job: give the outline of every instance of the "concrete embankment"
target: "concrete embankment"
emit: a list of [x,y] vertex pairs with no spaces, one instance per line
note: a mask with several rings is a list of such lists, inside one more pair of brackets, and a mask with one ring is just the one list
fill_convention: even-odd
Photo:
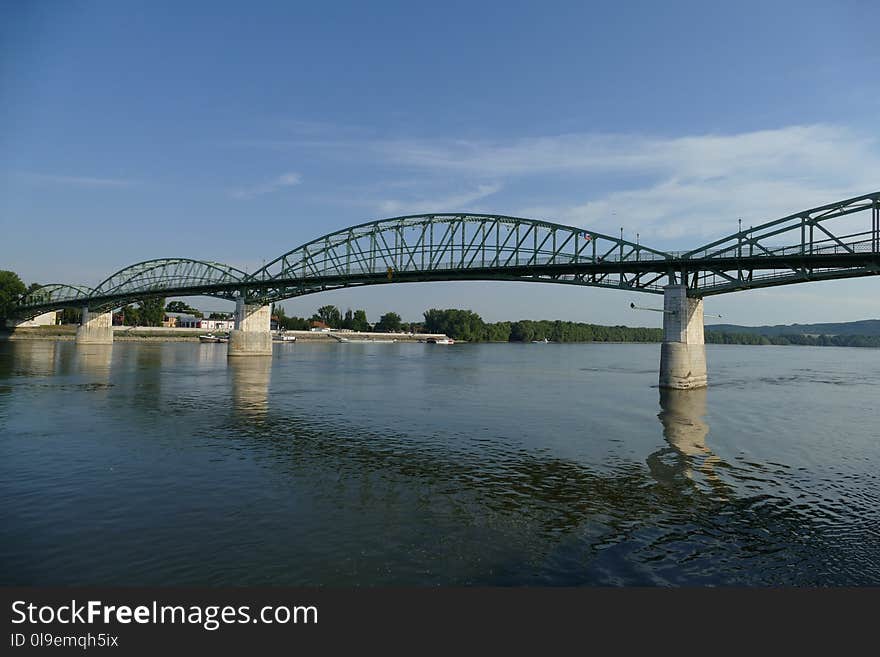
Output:
[[[207,332],[202,329],[184,329],[161,327],[135,327],[113,326],[113,342],[199,342],[198,336]],[[337,342],[340,337],[355,341],[388,340],[392,339],[401,342],[409,342],[433,338],[446,337],[440,334],[365,333],[355,332],[330,332],[288,331],[287,334],[296,336],[298,342]],[[77,325],[60,325],[58,326],[22,327],[0,331],[0,340],[75,340]]]
[[[197,330],[183,330],[167,329],[160,327],[153,328],[149,327],[140,328],[120,327],[113,327],[113,342],[133,341],[185,341],[198,342],[198,335],[205,332]],[[77,331],[77,325],[63,325],[59,326],[32,327],[11,329],[0,333],[0,340],[75,340]]]

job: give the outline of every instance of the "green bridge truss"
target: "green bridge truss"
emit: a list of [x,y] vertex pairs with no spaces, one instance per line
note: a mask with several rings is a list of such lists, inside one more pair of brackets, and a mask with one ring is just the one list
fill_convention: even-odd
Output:
[[88,307],[92,310],[106,310],[150,297],[207,295],[231,300],[243,298],[249,303],[267,303],[326,290],[358,286],[422,281],[499,280],[556,283],[660,293],[667,284],[686,283],[691,296],[700,297],[762,287],[880,274],[880,191],[797,213],[747,229],[687,252],[667,252],[585,229],[517,217],[479,214],[423,214],[372,221],[331,233],[285,253],[251,274],[224,264],[177,258],[152,260],[121,269],[93,288],[63,284],[45,285],[26,294],[18,302],[17,315],[25,317],[64,307]]

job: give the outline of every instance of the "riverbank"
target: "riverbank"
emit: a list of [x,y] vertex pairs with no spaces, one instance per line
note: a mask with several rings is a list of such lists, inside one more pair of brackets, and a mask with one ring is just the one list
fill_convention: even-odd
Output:
[[[191,329],[160,327],[137,327],[113,326],[114,342],[199,342],[199,335],[206,333],[204,329]],[[337,342],[341,337],[352,341],[393,340],[401,342],[415,342],[429,338],[442,338],[447,336],[439,334],[337,332],[287,331],[286,335],[295,335],[297,342]],[[54,325],[56,326],[22,327],[0,331],[0,341],[35,340],[75,340],[77,325]]]
[[[880,337],[876,336],[773,336],[764,336],[720,333],[706,331],[706,345],[799,346],[826,346],[872,348],[880,348]],[[401,333],[335,332],[287,331],[287,335],[294,335],[298,342],[341,342],[340,337],[356,343],[376,341],[416,342],[430,338],[445,338],[445,334],[427,333],[416,334]],[[199,342],[198,336],[206,332],[201,329],[184,329],[161,327],[135,327],[113,326],[114,342]],[[0,341],[39,340],[71,341],[75,339],[77,325],[62,325],[58,326],[23,327],[0,330]],[[658,344],[663,340],[659,334],[646,339],[634,340],[607,339],[550,341],[550,344],[576,343],[629,344]],[[520,341],[484,340],[483,343],[514,344],[527,344],[533,341]],[[455,340],[460,344],[468,340]]]
[[[154,341],[161,342],[198,342],[198,335],[204,331],[168,330],[162,331],[152,328],[135,329],[127,327],[114,327],[114,341],[123,342],[127,341],[144,342]],[[0,333],[0,341],[38,340],[61,341],[75,341],[77,325],[63,325],[61,326],[49,326],[8,329]],[[115,330],[119,328],[125,330]]]

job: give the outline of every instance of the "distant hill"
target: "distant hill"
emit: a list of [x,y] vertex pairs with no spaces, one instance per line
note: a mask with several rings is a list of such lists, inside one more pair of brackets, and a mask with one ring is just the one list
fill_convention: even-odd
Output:
[[754,327],[729,324],[723,324],[705,325],[706,330],[727,333],[750,334],[768,336],[797,335],[855,336],[880,336],[880,319],[870,319],[850,322],[761,326]]

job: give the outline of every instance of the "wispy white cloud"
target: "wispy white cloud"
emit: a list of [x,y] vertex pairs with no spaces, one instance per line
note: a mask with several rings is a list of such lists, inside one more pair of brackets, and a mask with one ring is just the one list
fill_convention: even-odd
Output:
[[[811,125],[726,135],[701,135],[667,138],[631,135],[595,135],[573,134],[511,141],[507,143],[463,141],[422,141],[390,142],[376,147],[390,160],[415,167],[432,168],[447,176],[451,170],[470,177],[491,176],[517,179],[518,196],[531,196],[534,202],[521,202],[517,214],[591,227],[598,231],[614,233],[623,225],[630,234],[639,231],[642,238],[690,243],[691,238],[728,234],[736,229],[739,218],[746,227],[811,207],[880,188],[880,154],[876,138],[837,126]],[[579,181],[595,189],[597,177],[611,175],[611,182],[603,181],[604,190],[580,201],[571,192],[558,199],[545,197],[540,184],[530,185],[529,180],[549,175],[566,177],[576,187]]]
[[63,185],[78,187],[93,188],[117,188],[128,187],[137,184],[136,181],[121,179],[94,177],[75,176],[48,174],[24,173],[20,176],[34,182],[41,183]]
[[615,234],[620,227],[624,227],[630,239],[637,230],[642,238],[671,240],[688,247],[693,241],[715,236],[719,237],[737,231],[740,219],[743,227],[754,226],[798,211],[869,191],[869,186],[842,183],[838,185],[820,182],[720,177],[716,179],[696,181],[669,179],[648,187],[606,193],[596,199],[579,204],[530,207],[522,208],[521,213],[529,216],[549,218],[563,223],[591,227],[598,231]]
[[396,214],[426,212],[443,212],[476,209],[470,206],[476,202],[498,192],[502,188],[502,184],[480,184],[474,190],[458,192],[442,197],[438,197],[431,199],[409,200],[390,199],[378,202],[378,211],[384,214]]
[[835,126],[811,125],[724,135],[711,134],[666,138],[628,134],[570,134],[503,141],[447,140],[396,140],[374,143],[373,147],[388,159],[413,166],[452,170],[483,175],[521,175],[561,172],[610,172],[674,174],[678,177],[708,178],[746,169],[762,173],[783,173],[780,167],[800,166],[821,157],[826,167],[848,160],[853,150],[865,152],[874,150],[876,143],[849,130]]
[[[713,237],[731,233],[740,218],[744,226],[755,225],[810,207],[880,189],[880,143],[874,134],[836,125],[818,124],[793,126],[728,134],[696,134],[668,137],[654,135],[577,133],[501,140],[330,138],[311,142],[297,141],[297,149],[312,148],[326,158],[343,157],[350,163],[362,162],[397,177],[403,171],[423,184],[408,191],[409,201],[396,198],[376,203],[378,211],[388,214],[466,206],[493,193],[491,210],[579,225],[615,235],[622,225],[631,238],[638,231],[643,240],[680,244],[684,248]],[[438,179],[464,190],[488,181],[475,191],[430,200]]]
[[230,194],[233,198],[242,200],[252,198],[279,190],[283,188],[294,186],[301,184],[302,178],[299,173],[291,172],[279,176],[269,181],[247,187],[237,189],[230,192]]

